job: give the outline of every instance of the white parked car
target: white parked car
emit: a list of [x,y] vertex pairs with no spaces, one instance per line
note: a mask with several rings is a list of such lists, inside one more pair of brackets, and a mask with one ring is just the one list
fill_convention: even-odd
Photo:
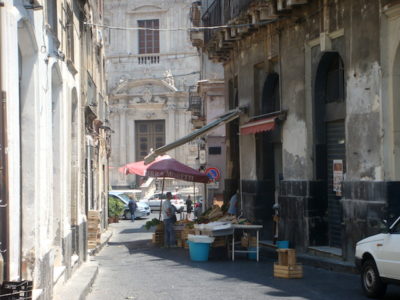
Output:
[[[159,192],[156,193],[146,198],[141,199],[140,202],[142,202],[146,203],[150,206],[152,210],[159,210],[160,208],[161,199],[164,201],[166,198],[166,193],[165,191],[163,195]],[[173,192],[172,194],[173,198],[171,199],[171,203],[175,208],[177,212],[183,211],[185,208],[185,202],[181,196],[182,195]]]
[[383,296],[386,291],[387,284],[390,283],[400,284],[400,215],[396,221],[387,227],[386,233],[378,234],[364,239],[358,242],[356,246],[356,264],[361,273],[361,283],[364,291],[367,296],[373,298]]
[[[128,205],[130,199],[129,196],[124,193],[117,190],[112,190],[114,191],[109,191],[109,196],[117,198],[121,203],[125,205],[124,211],[122,217],[125,219],[131,219],[131,214]],[[151,209],[147,203],[140,202],[136,201],[137,207],[136,211],[135,212],[135,218],[141,218],[149,216],[151,212]]]

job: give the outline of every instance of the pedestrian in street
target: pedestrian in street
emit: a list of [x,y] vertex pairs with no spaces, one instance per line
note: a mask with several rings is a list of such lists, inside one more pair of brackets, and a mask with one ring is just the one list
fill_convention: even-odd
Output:
[[192,207],[193,201],[192,203],[191,197],[189,194],[186,200],[187,216],[188,219],[192,211]]
[[237,216],[238,200],[239,190],[237,190],[233,196],[231,198],[229,203],[228,214],[232,216]]
[[171,192],[167,192],[166,195],[166,200],[163,201],[162,206],[162,211],[164,226],[164,246],[167,247],[175,247],[175,235],[173,229],[173,222],[174,224],[173,218],[175,213],[175,209],[171,203],[172,196]]
[[135,212],[137,208],[137,205],[135,200],[131,198],[130,199],[128,203],[128,207],[131,215],[131,219],[133,223],[135,220]]

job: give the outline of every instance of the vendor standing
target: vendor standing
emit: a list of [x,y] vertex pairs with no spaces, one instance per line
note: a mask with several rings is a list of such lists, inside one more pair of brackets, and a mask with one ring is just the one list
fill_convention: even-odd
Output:
[[167,247],[174,247],[175,245],[175,235],[173,229],[173,215],[175,212],[174,208],[171,203],[172,196],[171,192],[167,192],[166,195],[166,200],[163,201],[162,206],[162,211],[164,226],[164,246]]
[[237,215],[238,201],[239,190],[237,190],[235,194],[231,197],[229,204],[228,214],[234,216],[236,216]]

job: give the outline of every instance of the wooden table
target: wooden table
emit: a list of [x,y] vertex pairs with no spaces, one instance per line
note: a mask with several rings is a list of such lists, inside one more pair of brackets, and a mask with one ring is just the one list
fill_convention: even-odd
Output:
[[249,225],[233,224],[232,226],[234,230],[256,230],[256,250],[235,250],[235,234],[233,231],[232,238],[232,261],[234,261],[235,257],[235,253],[256,253],[256,257],[257,263],[259,260],[259,230],[263,228],[263,226],[261,225]]

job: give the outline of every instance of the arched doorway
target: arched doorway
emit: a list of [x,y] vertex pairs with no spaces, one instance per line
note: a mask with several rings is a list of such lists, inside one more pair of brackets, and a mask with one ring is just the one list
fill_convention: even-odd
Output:
[[54,64],[51,71],[52,80],[51,85],[51,94],[52,100],[51,104],[52,144],[52,152],[53,180],[52,184],[53,188],[52,192],[53,218],[53,244],[55,247],[55,266],[60,266],[62,262],[62,255],[61,251],[62,247],[62,210],[61,179],[61,119],[62,103],[61,99],[62,83],[61,74],[57,64]]
[[[39,227],[39,216],[37,208],[41,206],[41,192],[38,188],[39,176],[38,164],[41,154],[39,150],[39,121],[37,85],[37,46],[32,25],[27,19],[20,19],[18,22],[18,30],[17,34],[18,42],[18,54],[19,102],[20,116],[19,120],[20,158],[20,185],[21,193],[20,222],[13,221],[17,229],[21,225],[21,231],[19,236],[12,236],[15,244],[20,243],[21,249],[14,248],[16,252],[21,251],[21,257],[25,257],[31,249],[37,247],[36,240],[37,238],[36,231]],[[34,268],[33,264],[27,263],[25,272],[31,272]],[[12,122],[18,122],[18,120],[12,120]],[[47,214],[46,209],[43,213]]]
[[333,166],[334,162],[343,166],[343,173],[346,173],[346,157],[345,118],[346,114],[345,101],[344,69],[342,60],[338,52],[328,52],[323,54],[318,65],[316,74],[314,90],[314,114],[315,174],[316,180],[323,181],[324,190],[323,197],[320,201],[321,206],[326,212],[324,217],[326,229],[319,231],[322,237],[318,238],[320,244],[326,244],[332,247],[342,247],[342,208],[340,203],[341,193],[333,184]]
[[78,222],[78,182],[79,178],[78,173],[78,133],[78,98],[76,88],[73,88],[71,95],[71,138],[70,142],[71,164],[70,175],[71,189],[70,216],[71,220],[72,240],[72,252],[78,252],[77,238]]
[[[263,208],[263,224],[264,228],[263,232],[267,234],[266,238],[272,241],[273,237],[272,222],[271,217],[273,213],[272,207],[277,200],[279,193],[279,184],[282,172],[282,147],[281,132],[278,127],[276,130],[257,133],[255,135],[256,148],[257,176],[258,181],[262,183],[263,188],[262,197],[258,202]],[[280,82],[278,73],[272,72],[267,75],[263,85],[260,107],[260,116],[276,113],[280,111]]]

